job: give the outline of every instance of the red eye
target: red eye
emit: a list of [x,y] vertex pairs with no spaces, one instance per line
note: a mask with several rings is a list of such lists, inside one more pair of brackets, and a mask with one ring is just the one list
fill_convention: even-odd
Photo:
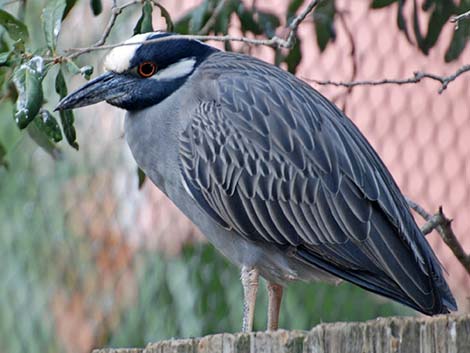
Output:
[[142,62],[138,67],[138,73],[141,77],[146,78],[150,77],[154,75],[157,69],[157,67],[155,63],[151,62]]

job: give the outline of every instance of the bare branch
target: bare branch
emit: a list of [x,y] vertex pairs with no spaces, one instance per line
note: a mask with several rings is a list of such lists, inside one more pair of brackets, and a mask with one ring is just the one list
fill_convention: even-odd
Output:
[[[408,198],[406,198],[406,200],[408,204],[408,206],[421,216],[424,220],[428,222],[431,220],[432,216],[432,215],[428,213],[425,209],[415,202]],[[426,235],[432,231],[433,230],[426,232],[422,232]]]
[[407,198],[408,206],[426,220],[426,222],[421,229],[424,235],[428,234],[435,229],[443,240],[466,270],[469,275],[470,273],[470,255],[465,252],[453,231],[451,224],[452,220],[448,218],[444,215],[442,207],[440,207],[437,213],[433,215],[429,214],[424,208]]
[[459,24],[461,20],[465,20],[470,19],[470,10],[469,10],[466,12],[456,16],[452,16],[450,19],[450,22],[455,23],[455,29],[456,31],[459,27]]
[[404,79],[392,79],[370,80],[362,80],[346,82],[338,81],[324,80],[320,80],[305,78],[304,79],[309,82],[315,83],[321,85],[330,85],[340,87],[346,87],[348,88],[358,86],[373,86],[391,84],[401,85],[418,83],[419,82],[426,78],[440,82],[441,85],[438,91],[440,95],[448,86],[448,85],[458,77],[466,72],[470,71],[470,65],[464,65],[452,74],[447,76],[440,76],[435,74],[418,71],[419,72],[415,72],[413,77]]
[[[117,6],[117,2],[113,0],[113,4],[111,10],[111,15],[103,33],[99,40],[93,44],[90,48],[98,48],[103,46],[109,36],[112,29],[116,22],[117,18],[122,12],[126,8],[137,4],[141,2],[141,0],[132,0],[120,6]],[[69,59],[72,59],[82,54],[79,52],[75,52],[68,56]]]
[[293,19],[289,26],[290,30],[286,40],[282,40],[278,38],[280,40],[279,47],[290,49],[293,47],[298,28],[302,21],[304,21],[306,17],[318,4],[320,0],[312,0],[309,4],[300,14]]
[[[244,37],[227,35],[223,36],[205,35],[173,35],[161,38],[153,39],[141,42],[131,43],[122,43],[110,45],[95,45],[85,48],[71,48],[66,51],[70,53],[67,58],[73,58],[92,51],[113,49],[117,47],[129,45],[149,44],[163,41],[179,39],[191,39],[205,41],[209,40],[223,42],[232,41],[241,42],[253,45],[259,45],[268,46],[274,48],[282,48],[291,49],[295,43],[295,39],[298,28],[301,23],[312,10],[313,10],[320,0],[312,0],[306,8],[297,16],[293,20],[289,26],[290,31],[286,39],[275,36],[269,39],[255,39]],[[140,1],[136,0],[121,6],[121,11],[123,6],[129,6],[139,2]],[[114,19],[112,15],[108,24]],[[105,41],[107,36],[103,35]]]

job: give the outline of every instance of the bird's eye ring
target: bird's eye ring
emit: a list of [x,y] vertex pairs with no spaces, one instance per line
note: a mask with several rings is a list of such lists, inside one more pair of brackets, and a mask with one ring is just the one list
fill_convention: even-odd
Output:
[[138,73],[141,77],[146,78],[150,77],[154,75],[157,69],[157,67],[155,63],[147,61],[142,63],[138,66]]

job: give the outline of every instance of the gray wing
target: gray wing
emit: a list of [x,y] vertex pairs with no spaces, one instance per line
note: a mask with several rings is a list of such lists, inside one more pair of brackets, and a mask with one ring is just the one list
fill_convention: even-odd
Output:
[[180,137],[180,159],[183,177],[200,206],[218,223],[255,242],[267,242],[286,249],[299,259],[377,293],[390,297],[425,313],[447,312],[455,304],[432,251],[417,227],[398,188],[385,167],[358,129],[331,103],[309,86],[287,73],[252,58],[227,54],[215,54],[200,70],[200,104],[193,113],[190,123]]

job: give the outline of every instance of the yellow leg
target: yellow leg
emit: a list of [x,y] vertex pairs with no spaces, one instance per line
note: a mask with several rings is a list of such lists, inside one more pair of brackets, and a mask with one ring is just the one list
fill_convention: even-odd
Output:
[[241,274],[241,279],[244,291],[243,321],[242,330],[244,332],[251,332],[253,329],[254,312],[259,281],[259,273],[257,269],[248,267],[242,267]]
[[283,292],[283,287],[277,283],[267,282],[267,286],[269,299],[268,306],[268,319],[267,330],[274,331],[278,329],[279,323],[280,306],[281,304]]

